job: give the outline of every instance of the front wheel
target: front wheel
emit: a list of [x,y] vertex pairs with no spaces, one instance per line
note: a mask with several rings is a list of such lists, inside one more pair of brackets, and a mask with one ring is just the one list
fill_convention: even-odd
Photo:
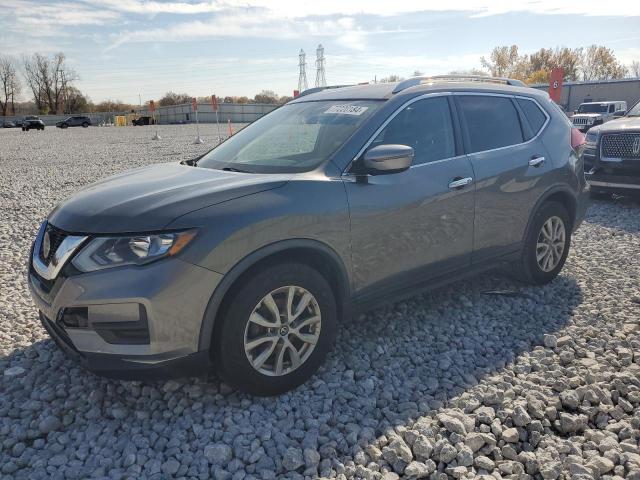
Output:
[[536,213],[530,226],[523,248],[519,268],[519,276],[524,282],[541,285],[548,283],[558,275],[564,264],[569,251],[572,225],[566,208],[561,203],[550,201],[543,204]]
[[83,128],[88,128],[89,126],[90,125],[86,122],[85,121],[82,125]]
[[337,321],[337,310],[334,296],[330,286],[322,275],[307,265],[296,263],[287,263],[268,267],[249,278],[232,293],[220,318],[221,326],[216,329],[214,344],[215,363],[223,380],[242,391],[261,396],[276,395],[295,388],[310,378],[323,362],[334,341]]

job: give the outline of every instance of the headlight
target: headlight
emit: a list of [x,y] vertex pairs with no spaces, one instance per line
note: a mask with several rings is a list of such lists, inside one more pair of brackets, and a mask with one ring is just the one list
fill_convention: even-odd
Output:
[[594,123],[594,119],[593,117],[589,117],[587,121],[589,123],[587,124],[592,124]]
[[585,142],[589,144],[596,144],[597,142],[597,136],[598,136],[596,132],[588,131],[586,134],[585,138]]
[[189,231],[142,235],[99,237],[92,239],[74,258],[71,263],[79,270],[83,272],[89,272],[118,266],[131,265],[140,265],[154,261],[167,256],[175,255],[181,250],[194,238],[196,230]]

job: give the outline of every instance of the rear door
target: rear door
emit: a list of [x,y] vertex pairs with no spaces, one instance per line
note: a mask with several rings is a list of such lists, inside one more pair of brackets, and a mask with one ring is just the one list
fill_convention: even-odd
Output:
[[[470,265],[473,235],[474,195],[473,174],[470,162],[456,141],[457,124],[452,117],[452,100],[445,95],[414,98],[398,110],[366,145],[367,149],[384,144],[401,144],[413,147],[415,154],[413,165],[406,171],[399,173],[361,177],[350,175],[344,177],[350,208],[352,236],[352,253],[355,288],[363,299],[374,294],[393,293],[429,277]],[[451,182],[463,180],[457,187]]]
[[[463,126],[466,148],[475,174],[476,186],[473,262],[480,263],[504,254],[517,251],[520,247],[532,208],[548,186],[546,180],[553,165],[538,134],[545,127],[549,117],[534,100],[506,95],[463,93],[454,95]],[[531,118],[529,122],[526,111]]]

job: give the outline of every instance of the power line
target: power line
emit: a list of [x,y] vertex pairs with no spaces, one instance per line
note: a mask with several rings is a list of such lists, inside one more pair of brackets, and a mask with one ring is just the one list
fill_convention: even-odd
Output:
[[316,76],[315,87],[322,87],[326,86],[325,69],[325,63],[324,50],[323,46],[319,43],[316,53]]
[[302,92],[308,89],[308,86],[306,72],[306,56],[304,50],[301,49],[299,55],[299,71],[298,92]]

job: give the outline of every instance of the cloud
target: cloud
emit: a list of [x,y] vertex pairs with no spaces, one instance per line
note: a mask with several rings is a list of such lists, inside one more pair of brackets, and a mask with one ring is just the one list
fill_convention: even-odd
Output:
[[191,14],[213,13],[235,8],[262,8],[281,18],[298,18],[314,16],[329,16],[334,15],[351,16],[358,15],[387,16],[420,12],[443,12],[448,11],[469,12],[477,16],[494,15],[515,12],[525,12],[539,14],[552,14],[602,16],[640,16],[640,2],[629,0],[584,0],[577,2],[562,0],[533,0],[522,2],[516,2],[512,0],[450,0],[446,2],[427,0],[381,1],[361,0],[326,0],[315,2],[292,0],[247,0],[173,1],[116,0],[85,0],[90,3],[123,12],[142,14],[154,14],[165,13],[186,15]]
[[118,12],[105,9],[98,9],[71,2],[36,3],[26,0],[3,0],[0,4],[0,14],[13,17],[14,30],[18,30],[18,28],[27,29],[30,35],[38,35],[37,29],[58,26],[90,26],[103,25],[118,20],[121,16]]
[[[231,13],[217,14],[205,20],[196,20],[176,23],[167,27],[122,32],[112,35],[112,42],[104,51],[108,51],[130,42],[183,41],[204,38],[229,37],[279,39],[292,39],[314,37],[328,37],[349,48],[360,50],[366,48],[366,38],[370,35],[377,35],[391,32],[383,29],[365,30],[358,25],[353,17],[289,19],[278,17],[267,11],[251,9],[243,11],[236,10]],[[403,30],[392,30],[396,33]]]
[[177,14],[184,15],[208,13],[218,12],[224,10],[227,5],[223,2],[212,1],[190,2],[183,1],[179,2],[144,1],[142,0],[84,0],[86,3],[113,10],[127,13],[156,15],[154,14]]

